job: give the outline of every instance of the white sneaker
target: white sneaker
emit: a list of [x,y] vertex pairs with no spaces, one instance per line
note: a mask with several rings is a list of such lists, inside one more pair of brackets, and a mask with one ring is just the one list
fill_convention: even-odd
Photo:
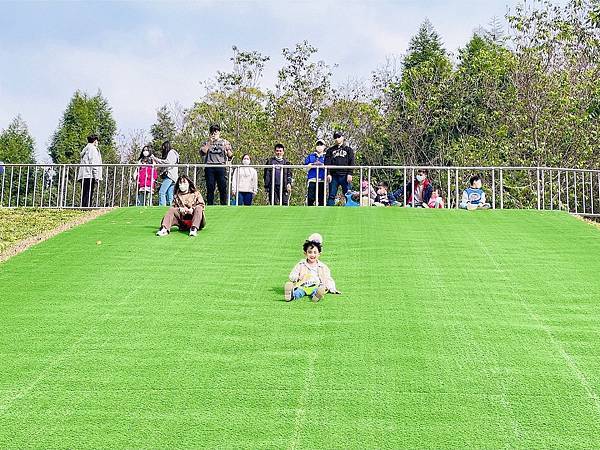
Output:
[[191,230],[190,228],[189,235],[190,237],[194,237],[197,236],[197,229],[193,228]]
[[156,235],[159,236],[165,236],[169,234],[168,230],[166,228],[162,227],[157,231]]

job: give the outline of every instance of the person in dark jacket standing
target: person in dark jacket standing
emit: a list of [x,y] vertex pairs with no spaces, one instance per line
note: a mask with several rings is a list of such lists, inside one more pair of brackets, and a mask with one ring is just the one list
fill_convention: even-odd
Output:
[[200,147],[200,156],[204,158],[204,163],[208,165],[214,165],[217,167],[205,167],[205,173],[207,192],[207,197],[206,201],[207,205],[214,205],[214,200],[215,184],[218,186],[220,202],[221,205],[227,205],[227,192],[226,169],[224,166],[233,156],[232,146],[228,141],[220,137],[220,125],[211,125],[209,129],[210,138]]
[[[305,157],[304,164],[308,166],[307,183],[308,183],[307,204],[309,206],[314,206],[316,201],[317,206],[325,206],[325,171],[323,167],[325,160],[325,144],[322,140],[318,140],[316,144],[316,150]],[[317,190],[318,192],[318,201],[317,198]]]
[[[335,144],[327,150],[325,157],[325,166],[354,166],[355,162],[354,150],[344,143],[345,139],[342,132],[336,131],[333,136]],[[335,198],[337,194],[338,187],[342,186],[342,194],[346,194],[351,188],[353,170],[348,167],[343,169],[332,169],[328,171],[327,181],[329,184],[329,194],[327,202],[328,207],[335,205]]]
[[[290,169],[282,167],[291,163],[284,157],[284,145],[279,143],[274,146],[274,156],[266,160],[265,165],[273,165],[275,168],[264,168],[264,183],[268,203],[275,205],[289,205],[289,193],[291,192],[292,178],[292,173]],[[281,198],[279,193],[282,193]]]

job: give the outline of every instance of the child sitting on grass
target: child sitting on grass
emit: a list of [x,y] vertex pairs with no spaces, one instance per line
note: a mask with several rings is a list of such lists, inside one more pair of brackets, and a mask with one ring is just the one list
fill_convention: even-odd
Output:
[[463,191],[462,200],[459,206],[462,209],[472,210],[481,209],[490,209],[490,204],[486,202],[485,192],[482,189],[482,181],[480,175],[475,175],[470,178],[470,187]]
[[284,295],[285,301],[290,301],[295,299],[299,299],[305,296],[310,296],[313,302],[317,302],[323,298],[327,292],[335,294],[341,294],[337,291],[335,283],[331,276],[330,269],[323,263],[319,260],[322,248],[322,237],[318,233],[314,233],[307,239],[303,245],[303,249],[305,258],[294,267],[289,276],[289,281],[284,284]]

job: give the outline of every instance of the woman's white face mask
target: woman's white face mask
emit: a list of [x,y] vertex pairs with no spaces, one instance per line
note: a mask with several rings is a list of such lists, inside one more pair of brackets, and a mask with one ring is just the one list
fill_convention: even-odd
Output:
[[250,159],[246,158],[245,157],[242,161],[243,164],[245,165],[249,165],[250,163]]
[[143,151],[142,154],[144,157],[148,157],[150,154],[150,152],[148,151]]
[[416,178],[419,182],[423,182],[426,178],[426,176],[424,175],[417,175]]
[[186,181],[185,183],[181,183],[179,184],[179,188],[180,192],[185,193],[187,193],[189,189],[189,185]]

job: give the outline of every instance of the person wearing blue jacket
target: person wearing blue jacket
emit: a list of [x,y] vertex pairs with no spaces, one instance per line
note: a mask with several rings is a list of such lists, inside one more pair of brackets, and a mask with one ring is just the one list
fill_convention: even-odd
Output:
[[[318,140],[314,152],[306,156],[304,163],[309,168],[307,176],[308,185],[307,206],[314,206],[316,201],[317,206],[324,206],[326,202],[325,189],[325,170],[323,167],[325,160],[325,144],[322,140]],[[317,198],[317,190],[318,192],[318,201]]]

